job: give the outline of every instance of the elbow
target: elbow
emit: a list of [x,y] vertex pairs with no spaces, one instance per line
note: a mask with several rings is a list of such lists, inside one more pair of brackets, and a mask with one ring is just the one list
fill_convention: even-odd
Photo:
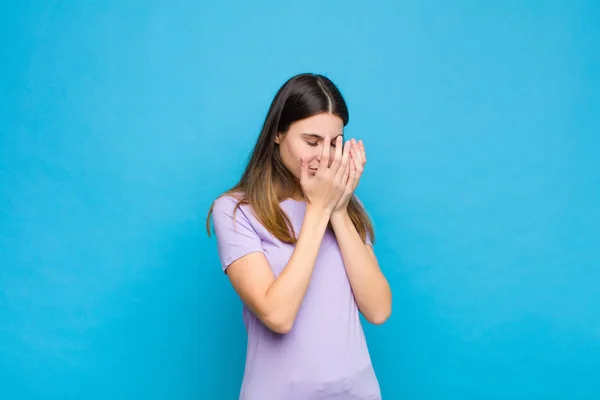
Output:
[[293,323],[280,323],[278,324],[272,324],[268,326],[267,327],[274,332],[283,335],[287,334],[292,331]]
[[265,301],[258,304],[254,307],[255,316],[260,320],[265,327],[275,333],[284,335],[288,333],[292,330],[295,320],[296,314],[291,311],[288,307],[284,307],[280,304],[276,304],[269,302],[265,300]]
[[293,318],[283,316],[271,315],[272,316],[267,315],[261,320],[267,328],[274,332],[282,335],[287,334],[292,330],[294,323]]
[[369,323],[376,325],[381,325],[387,321],[391,315],[391,306],[377,312],[375,312],[368,316],[365,316],[365,317]]
[[375,325],[381,325],[386,322],[389,317],[389,315],[378,315],[373,317],[368,321],[371,323]]

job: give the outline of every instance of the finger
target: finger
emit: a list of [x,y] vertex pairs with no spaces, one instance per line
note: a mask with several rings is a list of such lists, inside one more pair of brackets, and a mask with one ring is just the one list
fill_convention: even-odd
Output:
[[353,162],[351,160],[350,165],[349,172],[348,183],[351,187],[351,190],[355,190],[354,189],[356,185],[355,184],[357,173],[355,162]]
[[361,154],[363,158],[363,165],[366,164],[367,161],[365,148],[364,143],[361,139],[359,142],[359,145],[361,150]]
[[353,161],[350,157],[351,149],[351,145],[350,141],[346,141],[344,147],[342,159],[342,164],[343,164],[338,173],[340,178],[340,183],[346,188],[344,192],[348,191],[348,180],[351,167],[350,166]]
[[352,159],[353,166],[359,176],[362,174],[363,168],[364,170],[363,164],[360,160],[360,158],[359,151],[356,150],[356,146],[354,146],[351,151],[351,153],[353,156],[353,161]]
[[360,147],[356,141],[355,139],[352,139],[354,153],[354,157],[359,163],[361,166],[363,163],[363,161],[361,153]]
[[335,172],[339,170],[341,163],[342,158],[343,144],[342,138],[343,137],[339,136],[336,138],[336,142],[334,159],[331,166],[331,170]]
[[359,159],[361,160],[356,160],[356,164],[355,164],[358,176],[359,178],[362,173],[364,169],[364,161],[362,158],[359,151]]
[[361,177],[364,168],[363,168],[362,164],[358,163],[355,166],[355,182],[354,187],[356,188]]
[[358,174],[361,174],[364,168],[364,162],[362,158],[361,152],[359,148],[358,144],[356,144],[354,153],[355,155],[355,166]]
[[330,142],[326,141],[325,140],[324,145],[322,151],[320,163],[318,170],[322,172],[328,169],[329,168],[330,152]]
[[345,188],[345,192],[349,192],[349,184],[350,182],[349,177],[351,169],[350,164],[352,162],[351,160],[347,160],[341,180],[342,184],[344,184]]
[[346,141],[343,145],[343,149],[342,154],[341,163],[340,167],[338,171],[339,176],[342,177],[344,173],[345,169],[349,168],[348,167],[349,162],[350,158],[350,151],[351,147],[349,141]]

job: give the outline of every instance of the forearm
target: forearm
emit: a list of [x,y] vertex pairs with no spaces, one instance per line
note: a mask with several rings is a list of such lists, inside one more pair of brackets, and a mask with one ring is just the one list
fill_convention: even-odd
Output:
[[316,260],[329,220],[329,214],[324,210],[308,207],[295,248],[289,261],[281,273],[270,286],[266,294],[266,301],[269,311],[268,317],[272,323],[281,326],[283,331],[289,331],[293,324],[310,282]]
[[385,277],[379,267],[377,259],[364,243],[346,211],[331,216],[331,223],[337,239],[351,287],[357,304],[361,312],[369,322],[378,324],[384,322],[389,316],[391,312],[391,289]]

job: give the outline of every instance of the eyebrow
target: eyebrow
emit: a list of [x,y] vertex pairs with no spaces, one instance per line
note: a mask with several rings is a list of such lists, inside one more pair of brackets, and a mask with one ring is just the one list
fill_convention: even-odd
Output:
[[[321,139],[324,139],[324,137],[318,134],[314,133],[302,133],[303,136],[306,137]],[[343,138],[343,133],[337,135],[333,138],[331,139],[335,139],[339,136],[342,136]]]

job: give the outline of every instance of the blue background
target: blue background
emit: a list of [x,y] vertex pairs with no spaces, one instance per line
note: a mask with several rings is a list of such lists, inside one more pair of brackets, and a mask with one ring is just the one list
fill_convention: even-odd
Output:
[[394,314],[384,326],[365,326],[384,399],[598,399],[600,390],[600,3],[591,1],[392,1],[384,2],[312,1],[294,2],[124,1],[108,0],[92,2],[26,1],[1,4],[0,93],[0,398],[5,399],[236,399],[244,364],[245,337],[240,303],[220,269],[214,239],[207,238],[203,224],[211,200],[237,181],[276,89],[293,74],[309,71],[327,74],[340,87],[352,113],[346,134],[365,140],[369,163],[358,192],[374,220],[377,237],[376,251],[394,292]]

